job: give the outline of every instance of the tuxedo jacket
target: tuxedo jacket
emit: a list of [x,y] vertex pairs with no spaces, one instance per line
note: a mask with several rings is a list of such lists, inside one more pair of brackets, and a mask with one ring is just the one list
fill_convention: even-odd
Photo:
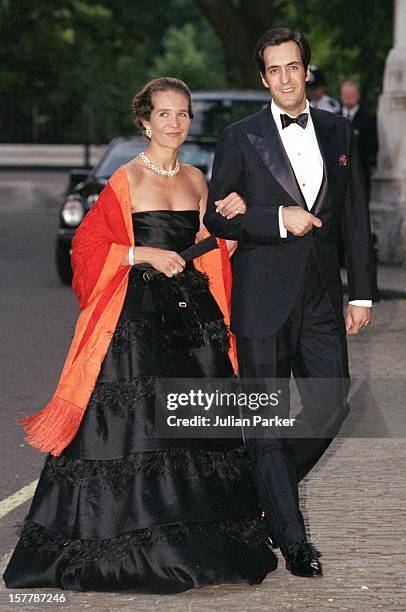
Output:
[[[298,237],[288,232],[288,238],[280,238],[278,211],[280,206],[299,206],[307,210],[307,206],[284,148],[270,108],[263,110],[227,127],[218,142],[214,163],[204,224],[214,235],[239,241],[234,257],[230,328],[234,333],[247,337],[265,337],[276,332],[289,315],[303,279],[308,253],[313,249],[316,254],[323,284],[338,319],[343,322],[343,300],[337,246],[338,233],[341,228],[348,257],[348,271],[349,299],[371,299],[371,285],[372,245],[369,214],[355,136],[349,121],[332,113],[316,109],[310,111],[324,166],[323,179],[317,198],[310,212],[322,220],[322,228],[314,228],[304,236]],[[236,192],[246,200],[247,212],[228,220],[215,211],[215,201],[226,197],[230,192]]]

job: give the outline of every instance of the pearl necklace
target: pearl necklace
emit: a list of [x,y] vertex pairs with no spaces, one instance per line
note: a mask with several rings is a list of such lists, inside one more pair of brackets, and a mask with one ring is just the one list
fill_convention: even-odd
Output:
[[166,170],[153,164],[150,160],[145,154],[144,152],[139,152],[139,156],[148,168],[155,172],[164,176],[175,176],[180,170],[180,165],[178,159],[176,159],[175,168],[172,170]]

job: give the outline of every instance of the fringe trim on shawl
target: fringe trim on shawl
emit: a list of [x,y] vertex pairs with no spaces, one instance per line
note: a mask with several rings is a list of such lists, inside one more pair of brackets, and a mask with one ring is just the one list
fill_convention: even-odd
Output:
[[60,455],[63,450],[73,439],[78,429],[84,413],[84,409],[73,403],[56,396],[54,396],[47,406],[37,413],[29,417],[17,419],[17,422],[21,423],[26,433],[26,441],[34,447],[44,452],[49,452],[56,456]]

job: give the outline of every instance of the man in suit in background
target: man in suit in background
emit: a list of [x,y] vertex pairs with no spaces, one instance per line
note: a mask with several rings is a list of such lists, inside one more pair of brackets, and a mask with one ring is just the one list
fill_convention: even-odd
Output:
[[[378,144],[376,115],[370,114],[361,102],[361,91],[358,83],[351,80],[347,80],[341,86],[342,115],[350,121],[354,130],[356,136],[360,160],[364,178],[368,202],[370,197],[371,181],[372,169],[375,167],[378,148]],[[377,256],[375,248],[374,255],[374,261],[371,281],[373,288],[373,300],[378,301],[379,295],[377,276]],[[343,251],[344,247],[342,239],[339,242],[339,249]],[[377,241],[376,235],[373,235],[374,246]],[[344,264],[344,253],[341,253],[341,260]]]
[[[309,108],[304,85],[309,78],[310,46],[302,34],[286,28],[275,28],[265,33],[258,42],[255,57],[263,85],[271,90],[272,102],[267,108],[226,128],[218,142],[204,223],[214,235],[239,241],[234,257],[231,314],[231,329],[236,335],[240,378],[289,380],[292,371],[300,387],[303,408],[299,421],[320,424],[320,405],[327,432],[326,436],[294,438],[260,434],[245,440],[272,541],[279,546],[286,560],[287,569],[299,576],[321,576],[322,569],[317,550],[308,542],[303,517],[299,507],[298,484],[323,454],[348,413],[347,396],[349,379],[346,334],[356,334],[369,323],[371,316],[370,270],[372,253],[369,215],[354,134],[349,121],[332,113]],[[344,317],[337,243],[339,226],[342,230],[348,254],[349,303]],[[318,379],[329,379],[329,397],[318,383]]]
[[344,82],[341,86],[342,115],[350,121],[357,139],[358,149],[368,197],[370,192],[370,184],[371,172],[376,163],[376,159],[378,147],[376,116],[369,113],[361,102],[361,95],[359,83],[349,80]]

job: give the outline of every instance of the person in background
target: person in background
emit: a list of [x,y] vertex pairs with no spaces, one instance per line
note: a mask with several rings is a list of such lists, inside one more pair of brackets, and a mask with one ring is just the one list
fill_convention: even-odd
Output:
[[347,80],[342,84],[341,89],[342,115],[351,121],[357,140],[360,159],[365,181],[365,186],[369,197],[370,191],[370,179],[372,170],[376,163],[376,159],[378,147],[376,116],[368,112],[361,100],[361,93],[359,84],[351,80]]
[[310,74],[308,82],[306,84],[306,94],[311,107],[339,114],[341,109],[340,104],[336,99],[326,94],[326,89],[327,85],[326,80],[321,70],[314,65],[310,65]]
[[[341,86],[341,95],[342,109],[341,114],[351,122],[354,132],[356,136],[361,166],[364,178],[368,202],[370,198],[371,174],[376,162],[378,147],[377,126],[376,115],[369,113],[367,109],[361,101],[361,90],[358,82],[351,80],[347,80]],[[379,293],[377,285],[377,259],[375,246],[377,241],[376,235],[373,234],[374,249],[375,255],[375,262],[372,281],[374,289],[374,301],[379,300]],[[343,249],[343,245],[341,240],[340,249],[340,254]],[[341,257],[343,262],[344,255],[342,252]]]

